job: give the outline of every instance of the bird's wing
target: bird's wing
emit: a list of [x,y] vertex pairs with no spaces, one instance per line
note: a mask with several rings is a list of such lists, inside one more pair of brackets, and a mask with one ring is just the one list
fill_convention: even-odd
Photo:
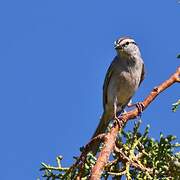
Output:
[[144,62],[143,65],[142,70],[141,77],[139,85],[140,87],[140,85],[144,79],[145,77],[145,71]]
[[106,74],[103,86],[103,106],[105,110],[105,106],[107,103],[107,91],[109,83],[113,73],[114,68],[113,67],[115,63],[116,59],[115,58],[109,67]]

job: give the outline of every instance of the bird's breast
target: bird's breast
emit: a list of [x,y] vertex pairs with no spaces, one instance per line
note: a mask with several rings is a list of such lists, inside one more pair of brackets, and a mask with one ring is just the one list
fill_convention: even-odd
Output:
[[118,104],[126,105],[135,92],[139,85],[140,79],[140,73],[135,70],[137,69],[131,69],[129,70],[117,71],[113,73],[117,73],[113,75],[113,79],[110,82],[108,88],[108,100],[110,104],[114,104],[113,103],[116,97],[117,98]]

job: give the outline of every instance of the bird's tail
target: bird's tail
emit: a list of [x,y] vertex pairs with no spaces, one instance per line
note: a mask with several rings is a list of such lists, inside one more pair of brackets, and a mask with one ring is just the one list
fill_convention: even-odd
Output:
[[[91,139],[95,138],[96,136],[105,132],[108,126],[109,122],[109,115],[105,113],[104,112],[96,129],[96,130]],[[91,149],[91,150],[94,156],[95,155],[96,155],[97,152],[101,142],[101,140],[96,140],[96,141],[93,145]]]

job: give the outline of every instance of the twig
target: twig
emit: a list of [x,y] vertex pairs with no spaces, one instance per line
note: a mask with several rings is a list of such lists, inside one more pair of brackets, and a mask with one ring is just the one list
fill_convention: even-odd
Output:
[[120,149],[116,147],[115,146],[115,151],[118,153],[120,158],[122,162],[126,163],[127,161],[130,165],[131,166],[132,166],[142,171],[147,172],[151,174],[152,173],[152,169],[144,167],[138,160],[136,156],[131,159],[125,155],[125,153]]
[[45,163],[41,163],[42,167],[43,166],[40,170],[40,171],[45,170],[55,170],[62,171],[66,171],[70,168],[57,167],[46,165]]
[[121,176],[125,174],[126,174],[126,169],[124,170],[122,170],[118,172],[108,172],[108,174],[117,176]]
[[[90,180],[99,180],[106,164],[107,164],[109,157],[114,148],[117,134],[119,131],[128,120],[136,118],[138,116],[139,112],[137,108],[134,109],[126,113],[119,117],[119,123],[116,123],[112,129],[107,134],[105,138],[104,145],[100,153],[96,163],[92,170],[90,178]],[[142,110],[146,109],[148,106],[159,94],[170,86],[177,82],[179,83],[180,81],[180,67],[178,67],[176,72],[172,75],[171,75],[169,79],[165,81],[161,84],[153,89],[149,95],[147,97],[142,103],[143,104],[143,108]]]

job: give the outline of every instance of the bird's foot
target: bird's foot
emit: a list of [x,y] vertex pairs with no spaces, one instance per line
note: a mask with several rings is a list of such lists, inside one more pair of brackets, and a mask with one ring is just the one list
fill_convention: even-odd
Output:
[[117,115],[115,115],[114,118],[115,121],[119,122],[119,117],[118,119]]
[[141,112],[143,111],[145,107],[143,103],[144,102],[139,102],[136,104],[137,110],[138,108],[139,113],[143,113]]
[[133,103],[128,103],[127,107],[129,108],[132,107],[136,106],[137,110],[138,108],[138,113],[140,117],[142,113],[142,111],[143,111],[145,107],[143,103],[144,102],[137,102],[139,103],[131,104]]
[[114,125],[118,124],[119,127],[123,126],[121,125],[122,123],[120,119],[119,119],[117,115],[114,115],[114,119],[113,117],[114,121]]

